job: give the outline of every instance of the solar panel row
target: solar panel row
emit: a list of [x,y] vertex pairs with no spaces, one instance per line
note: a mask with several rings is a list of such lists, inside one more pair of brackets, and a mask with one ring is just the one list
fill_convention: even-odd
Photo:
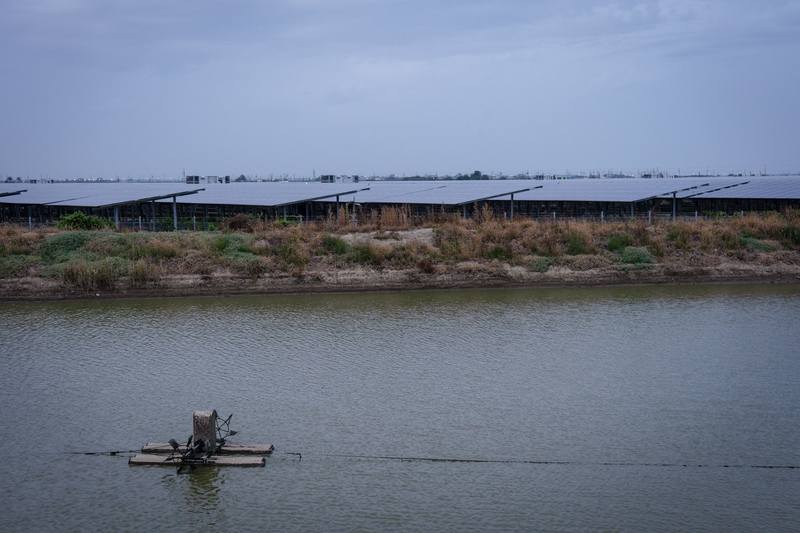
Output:
[[[362,204],[463,205],[487,199],[509,200],[512,192],[516,201],[610,202],[629,203],[655,198],[742,199],[800,199],[800,177],[735,177],[725,178],[705,177],[700,178],[642,179],[591,179],[538,181],[530,180],[379,182],[332,184],[305,182],[208,184],[202,187],[179,184],[119,183],[18,184],[0,184],[0,203],[24,205],[43,205],[96,208],[152,201],[173,202],[172,196],[178,195],[176,201],[182,204],[275,207],[319,201],[325,202],[352,201]],[[15,192],[21,193],[7,197],[1,194]]]

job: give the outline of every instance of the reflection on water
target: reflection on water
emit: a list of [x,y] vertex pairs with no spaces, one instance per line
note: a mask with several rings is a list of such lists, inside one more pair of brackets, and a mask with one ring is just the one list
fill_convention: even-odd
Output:
[[[3,442],[32,441],[37,451],[8,445],[0,465],[0,491],[9,510],[0,516],[2,530],[141,530],[194,531],[207,529],[304,531],[575,530],[797,530],[800,526],[800,469],[749,468],[753,466],[800,466],[800,347],[800,288],[797,284],[442,292],[0,304],[0,399],[9,423],[1,430]],[[237,443],[275,444],[277,450],[264,469],[208,469],[177,475],[172,467],[128,467],[120,457],[73,455],[77,452],[134,449],[147,442],[183,440],[191,433],[191,412],[211,408],[233,415]],[[430,458],[444,461],[399,461],[385,457]]]
[[[225,523],[225,509],[221,504],[219,494],[221,489],[223,473],[217,467],[198,468],[193,474],[188,468],[183,469],[186,475],[179,475],[173,471],[168,475],[162,476],[162,483],[167,492],[171,494],[175,502],[176,507],[185,509],[190,517],[190,522],[195,524],[200,528],[215,526],[219,523]],[[191,515],[203,515],[197,517]]]

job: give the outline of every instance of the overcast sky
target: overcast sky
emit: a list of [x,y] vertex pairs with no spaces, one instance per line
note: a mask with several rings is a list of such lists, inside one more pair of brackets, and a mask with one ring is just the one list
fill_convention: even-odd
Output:
[[212,175],[409,174],[423,173],[631,171],[658,168],[682,173],[706,171],[800,172],[800,0],[683,1],[484,0],[0,0],[0,173],[13,176],[96,177],[197,174]]

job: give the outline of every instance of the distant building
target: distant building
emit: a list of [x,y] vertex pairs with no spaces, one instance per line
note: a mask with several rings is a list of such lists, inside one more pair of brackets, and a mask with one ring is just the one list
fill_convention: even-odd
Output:
[[320,178],[321,183],[335,183],[336,179],[335,175],[321,175]]
[[201,184],[226,183],[230,183],[230,176],[226,176],[222,177],[218,176],[209,176],[187,175],[185,179],[185,183],[194,185]]

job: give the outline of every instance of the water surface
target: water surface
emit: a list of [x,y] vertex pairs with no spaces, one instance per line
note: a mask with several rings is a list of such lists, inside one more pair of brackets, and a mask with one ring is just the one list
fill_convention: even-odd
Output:
[[[5,421],[0,434],[6,449],[0,462],[0,493],[6,503],[0,530],[194,531],[221,528],[236,531],[558,531],[591,530],[800,531],[800,468],[800,448],[800,285],[705,286],[431,292],[0,304],[0,395]],[[84,453],[134,449],[149,441],[185,440],[191,432],[191,411],[214,408],[233,417],[237,443],[274,443],[276,450],[264,469],[204,469],[193,475],[157,467],[128,467],[126,458]]]

